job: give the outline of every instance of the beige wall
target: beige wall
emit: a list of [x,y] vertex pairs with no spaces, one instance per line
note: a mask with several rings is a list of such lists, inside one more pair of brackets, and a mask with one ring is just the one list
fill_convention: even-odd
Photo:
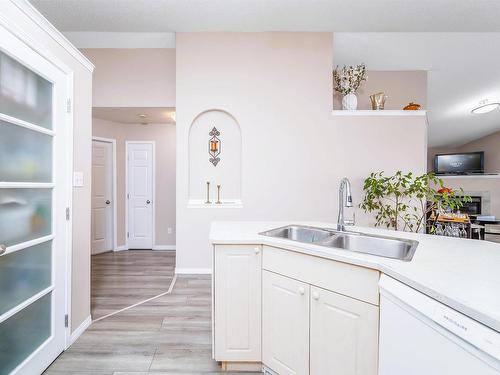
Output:
[[34,43],[52,56],[56,58],[72,70],[74,75],[73,126],[74,170],[84,172],[84,187],[73,188],[73,210],[72,221],[73,225],[72,250],[71,309],[71,330],[73,331],[90,316],[90,191],[91,169],[91,111],[92,89],[92,73],[79,62],[41,28],[33,23],[19,8],[8,1],[3,1],[0,12],[2,16],[9,20],[15,20],[16,26],[29,36]]
[[93,107],[175,107],[175,49],[158,48],[132,49],[109,49],[81,49],[82,53],[92,61],[96,67],[94,74]]
[[[369,96],[379,92],[384,92],[388,97],[385,104],[385,109],[401,109],[411,101],[420,104],[424,110],[427,104],[427,71],[367,71],[367,80],[363,82],[357,94],[358,98],[358,109],[371,109],[371,105]],[[342,97],[339,93],[335,93],[334,100],[334,107],[337,109],[341,108],[341,101]]]
[[[159,246],[175,246],[175,142],[175,126],[168,124],[150,124],[146,125],[136,124],[125,124],[93,118],[93,136],[115,139],[117,148],[116,152],[117,156],[116,164],[117,170],[117,236],[118,246],[124,246],[126,237],[125,228],[125,212],[126,196],[125,173],[126,164],[125,141],[155,141],[156,145],[155,150],[155,164],[156,168],[155,183],[156,196],[155,201],[155,219],[156,223],[154,245]],[[167,233],[168,227],[172,228],[172,234]]]
[[[333,52],[332,33],[178,33],[176,41],[177,71],[176,95],[177,131],[177,270],[181,272],[209,272],[211,268],[211,254],[208,237],[211,222],[215,220],[310,220],[337,221],[338,185],[342,176],[348,176],[354,183],[356,205],[361,199],[362,180],[373,170],[384,170],[388,173],[399,169],[424,173],[426,166],[426,126],[424,117],[414,118],[332,117],[332,70]],[[188,208],[189,152],[189,127],[198,114],[209,109],[219,109],[229,112],[240,125],[242,138],[242,193],[243,209],[224,209]],[[358,210],[357,221],[363,224],[370,222],[370,218]],[[198,152],[207,153],[205,147]]]

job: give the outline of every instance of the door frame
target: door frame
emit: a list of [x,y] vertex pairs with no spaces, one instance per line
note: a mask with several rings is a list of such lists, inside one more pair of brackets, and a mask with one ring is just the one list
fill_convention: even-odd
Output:
[[156,160],[155,141],[132,141],[126,140],[125,143],[125,208],[126,221],[125,219],[125,246],[128,251],[129,247],[129,242],[127,234],[129,231],[129,214],[128,209],[129,201],[128,197],[129,191],[128,172],[129,166],[129,144],[152,144],[152,166],[153,170],[152,177],[152,250],[155,246],[156,241],[155,237],[156,215],[156,194],[155,190],[156,176]]
[[[64,151],[66,158],[66,166],[65,186],[63,190],[65,194],[66,216],[65,227],[66,243],[65,260],[64,285],[62,286],[65,290],[61,293],[65,297],[64,308],[67,319],[64,329],[65,333],[64,342],[64,350],[68,349],[72,342],[72,264],[73,242],[73,203],[74,145],[73,141],[74,127],[74,112],[73,108],[74,98],[74,71],[60,59],[40,43],[38,43],[29,35],[11,20],[0,15],[0,26],[18,40],[22,45],[26,46],[61,72],[65,79],[66,99],[65,123],[66,129],[65,141],[66,145]],[[24,12],[33,7],[27,2],[17,3],[13,1],[11,2]],[[43,345],[24,360],[27,361],[41,349]],[[45,30],[52,38],[57,32],[50,30]],[[56,217],[52,217],[53,228],[54,228]],[[33,19],[33,22],[39,25],[37,20]],[[55,322],[55,324],[63,324],[64,322]]]
[[92,136],[92,141],[97,141],[101,142],[110,143],[112,148],[112,203],[112,251],[117,251],[117,189],[117,180],[116,153],[116,139],[112,138],[108,138],[95,136]]

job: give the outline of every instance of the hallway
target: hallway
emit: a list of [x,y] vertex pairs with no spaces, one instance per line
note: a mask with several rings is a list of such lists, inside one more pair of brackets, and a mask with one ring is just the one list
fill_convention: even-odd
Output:
[[92,256],[91,281],[91,310],[93,321],[106,315],[158,295],[167,291],[174,276],[175,260],[175,252],[169,251],[137,250],[130,250],[117,252],[108,252]]
[[[166,375],[182,374],[186,375],[219,373],[220,368],[216,362],[211,359],[211,285],[210,276],[179,276],[171,293],[146,303],[94,323],[89,328],[77,341],[52,364],[45,374],[50,375],[141,375],[147,374]],[[96,256],[93,262],[93,283],[99,282],[99,288],[93,288],[93,309],[99,314],[103,314],[121,305],[123,301],[133,302],[136,297],[148,298],[149,293],[167,291],[170,283],[165,281],[169,277],[160,269],[164,267],[169,268],[170,275],[173,275],[174,253],[151,251],[125,251],[121,253],[112,253]],[[104,288],[105,283],[111,283],[112,287]],[[158,286],[165,282],[164,288]],[[140,269],[145,264],[151,265]],[[145,292],[141,297],[140,290]]]

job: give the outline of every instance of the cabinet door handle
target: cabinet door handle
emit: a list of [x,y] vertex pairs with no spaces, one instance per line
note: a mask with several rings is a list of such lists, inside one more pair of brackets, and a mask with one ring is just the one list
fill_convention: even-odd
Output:
[[259,254],[260,252],[260,250],[257,246],[255,249],[254,247],[254,252],[255,254]]
[[320,296],[319,292],[314,292],[313,291],[312,296],[314,300],[319,300]]
[[304,295],[305,293],[305,289],[304,287],[300,287],[298,290],[298,291],[300,295]]

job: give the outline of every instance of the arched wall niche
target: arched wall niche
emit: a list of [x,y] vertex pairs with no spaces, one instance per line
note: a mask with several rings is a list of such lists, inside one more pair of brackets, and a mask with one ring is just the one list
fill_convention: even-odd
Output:
[[[212,109],[202,112],[196,116],[190,126],[188,143],[189,153],[189,201],[188,206],[195,207],[241,207],[241,182],[242,170],[241,159],[242,149],[241,128],[234,116],[224,110]],[[220,149],[219,161],[216,166],[210,161],[209,142],[211,137],[210,133],[214,127],[219,131]],[[221,185],[221,204],[217,204],[217,185]],[[210,204],[205,203],[207,199],[207,181],[210,182]]]

